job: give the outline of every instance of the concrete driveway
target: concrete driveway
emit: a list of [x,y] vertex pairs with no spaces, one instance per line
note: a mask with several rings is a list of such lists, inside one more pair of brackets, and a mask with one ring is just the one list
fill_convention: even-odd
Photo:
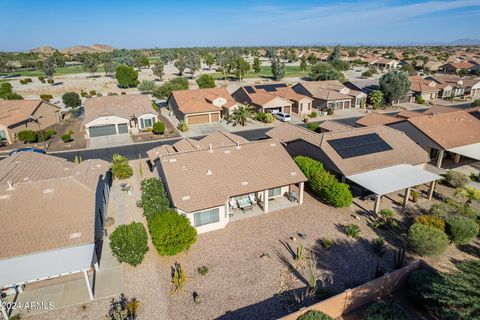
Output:
[[133,143],[132,139],[130,135],[131,134],[119,134],[117,135],[110,135],[106,136],[94,137],[90,138],[87,144],[87,148],[91,149],[104,148],[114,146],[127,145]]

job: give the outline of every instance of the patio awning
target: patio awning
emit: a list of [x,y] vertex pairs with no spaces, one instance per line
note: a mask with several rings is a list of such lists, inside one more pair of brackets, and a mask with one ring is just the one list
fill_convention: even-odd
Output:
[[472,144],[454,148],[448,149],[447,150],[447,151],[462,155],[476,160],[480,160],[480,143],[474,143],[476,144]]
[[401,164],[384,168],[348,176],[346,178],[369,190],[378,195],[383,195],[418,185],[441,179],[442,177],[419,167],[406,164]]

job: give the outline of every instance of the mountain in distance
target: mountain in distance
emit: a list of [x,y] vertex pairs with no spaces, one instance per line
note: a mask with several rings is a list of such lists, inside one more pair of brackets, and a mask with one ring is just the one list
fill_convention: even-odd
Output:
[[38,47],[30,50],[28,51],[31,52],[42,54],[45,55],[53,54],[56,50],[56,49],[50,46],[45,45],[45,46]]
[[449,45],[456,45],[454,46],[461,45],[480,45],[480,39],[463,38],[461,39],[457,39],[446,44]]
[[[65,54],[74,54],[87,53],[106,52],[110,52],[114,50],[112,46],[104,44],[95,44],[90,46],[80,45],[73,46],[63,49],[58,50]],[[38,53],[44,55],[49,55],[54,53],[57,49],[50,46],[47,45],[29,50],[29,52],[33,52]]]

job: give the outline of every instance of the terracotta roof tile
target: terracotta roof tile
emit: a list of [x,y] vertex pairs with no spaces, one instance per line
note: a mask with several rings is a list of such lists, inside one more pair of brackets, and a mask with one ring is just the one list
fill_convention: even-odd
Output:
[[39,105],[43,103],[47,104],[52,107],[59,109],[59,107],[49,104],[40,100],[0,100],[0,125],[10,126],[20,122],[28,120],[29,116],[32,115]]

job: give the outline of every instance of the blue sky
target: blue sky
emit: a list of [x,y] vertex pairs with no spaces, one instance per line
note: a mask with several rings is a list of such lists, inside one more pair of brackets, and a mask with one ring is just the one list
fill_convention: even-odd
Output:
[[161,1],[63,0],[0,0],[0,50],[25,50],[44,45],[62,48],[73,45],[103,43],[119,48],[140,48],[165,47],[275,45],[348,44],[381,44],[446,42],[462,38],[480,38],[480,0],[420,1],[405,0],[343,1],[227,1],[208,0],[198,1]]

